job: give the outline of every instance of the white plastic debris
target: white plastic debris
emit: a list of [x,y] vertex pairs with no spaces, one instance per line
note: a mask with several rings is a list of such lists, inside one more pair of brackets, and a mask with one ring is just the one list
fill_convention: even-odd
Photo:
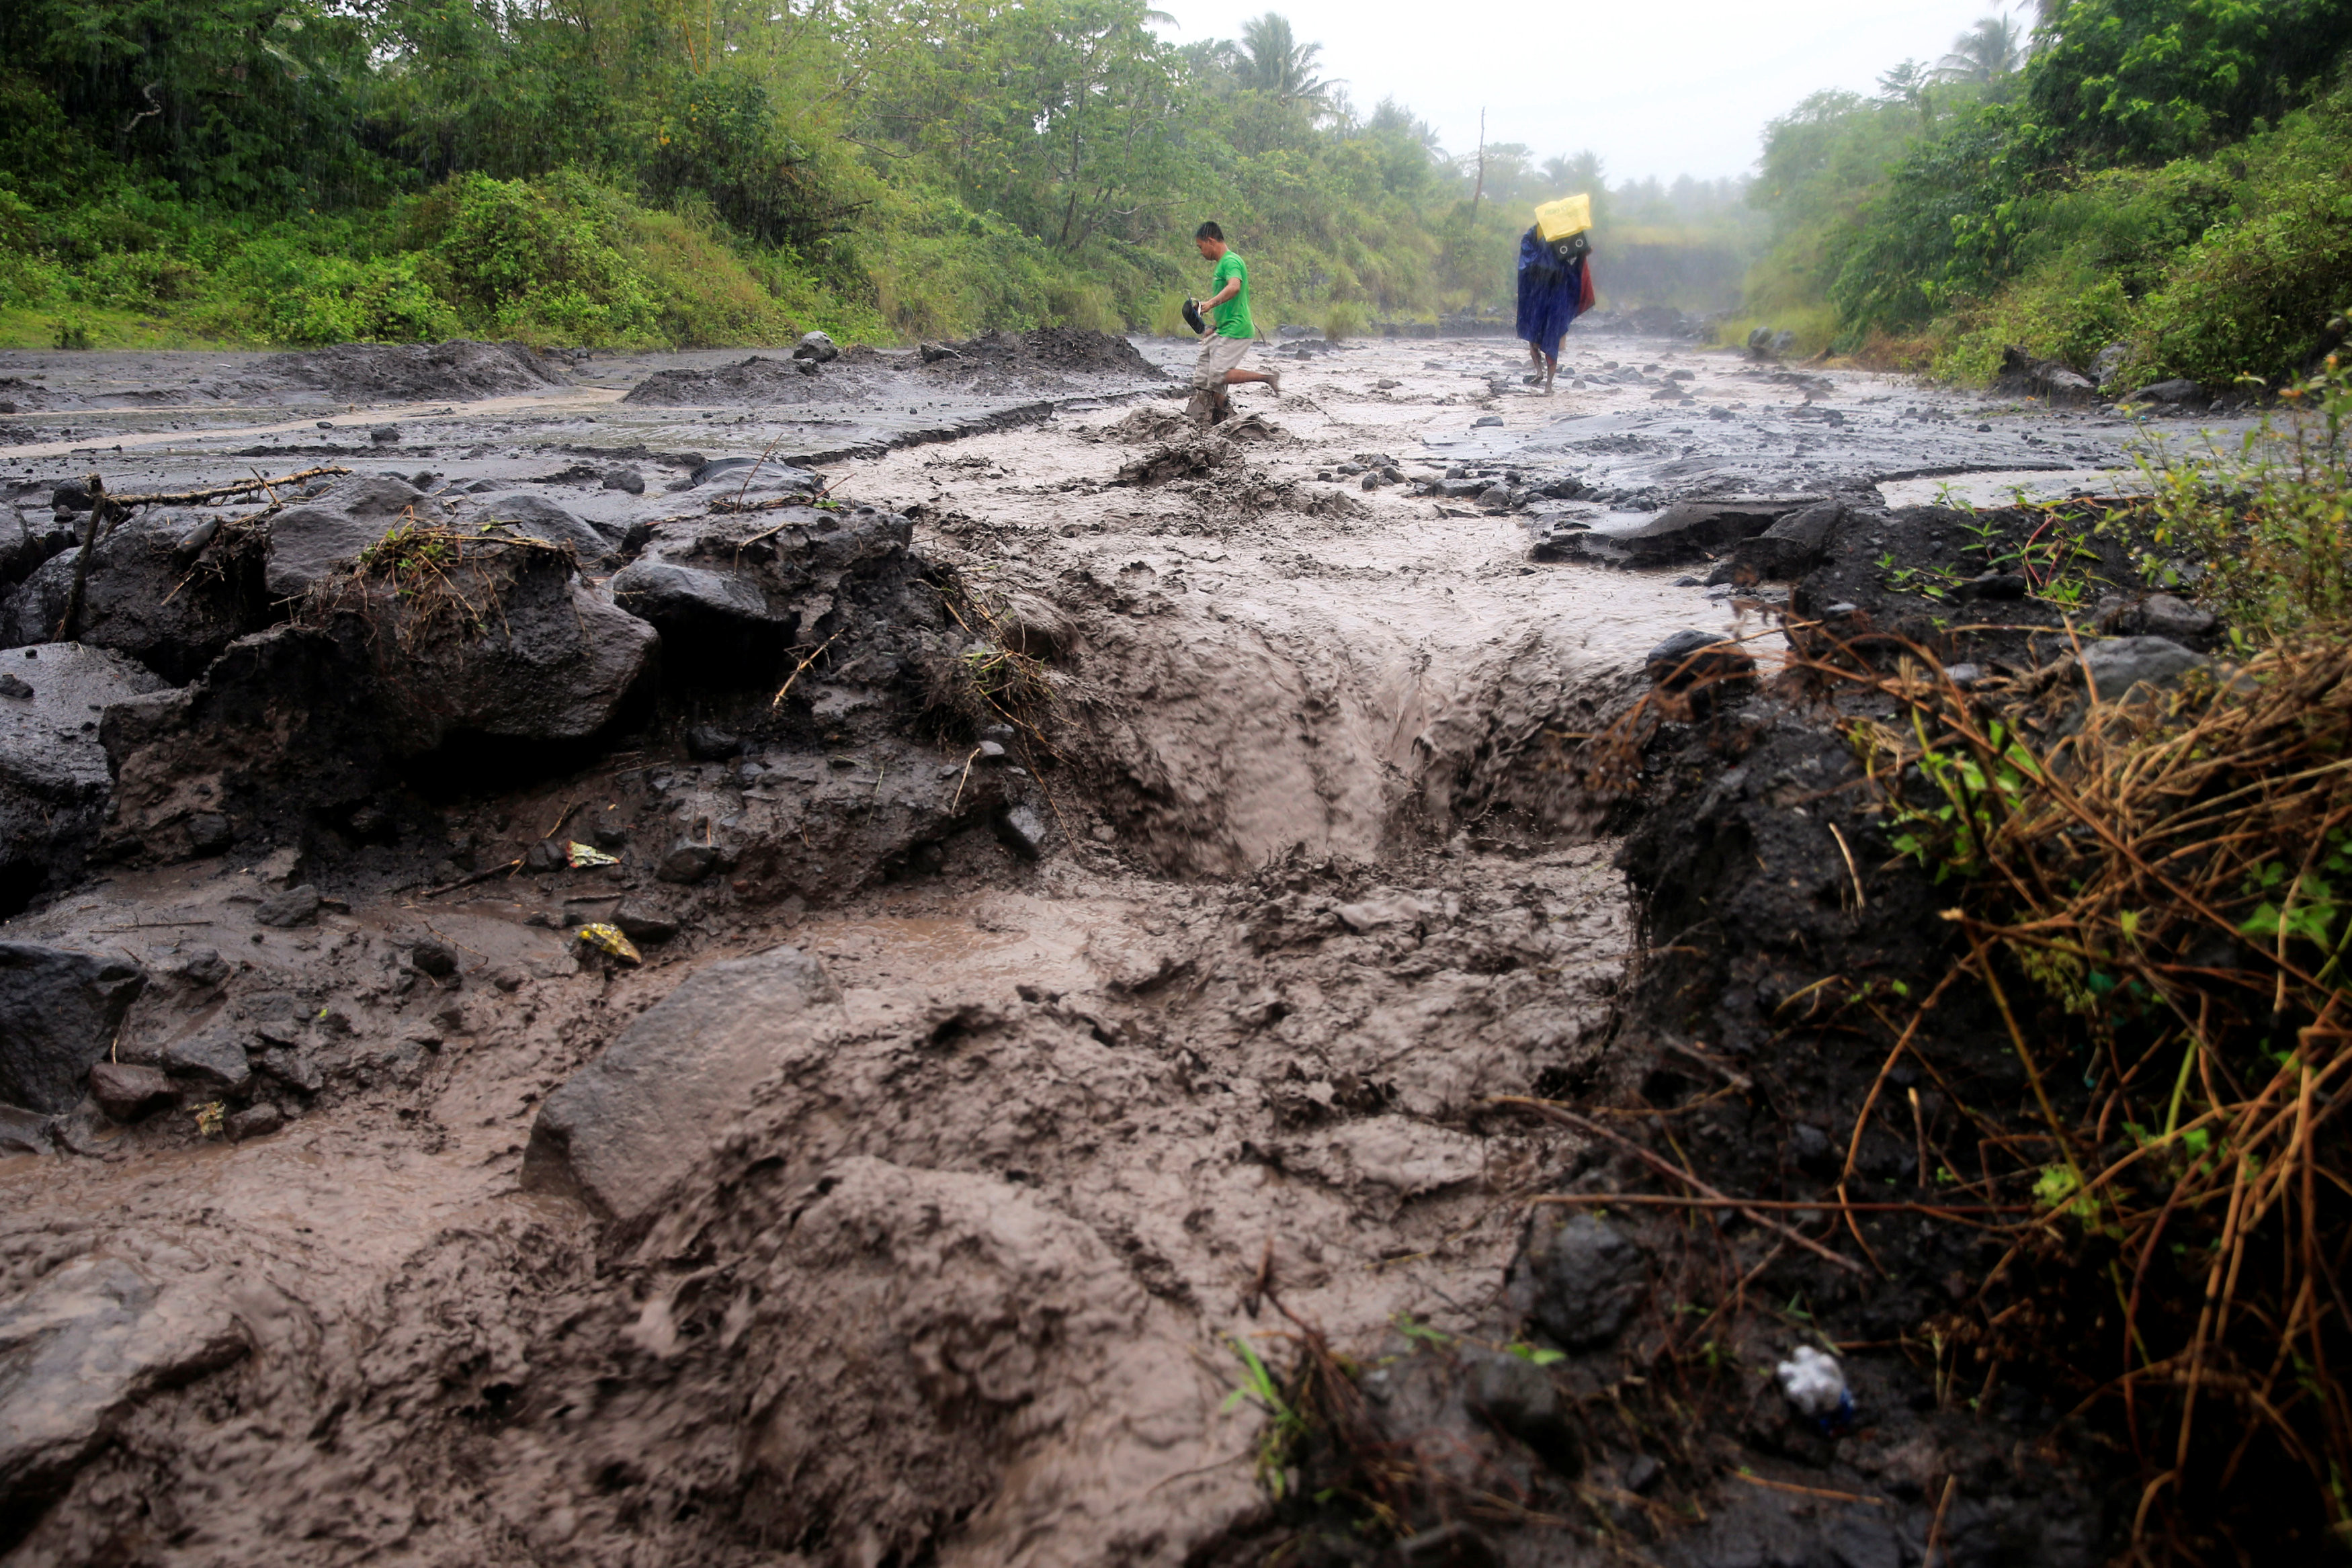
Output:
[[1811,1346],[1803,1344],[1776,1368],[1776,1375],[1786,1398],[1800,1412],[1817,1420],[1832,1420],[1851,1413],[1852,1402],[1841,1364],[1836,1358]]

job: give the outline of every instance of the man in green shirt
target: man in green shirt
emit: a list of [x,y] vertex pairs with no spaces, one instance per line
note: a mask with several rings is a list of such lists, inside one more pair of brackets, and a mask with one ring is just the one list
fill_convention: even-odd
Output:
[[1187,413],[1197,422],[1213,424],[1231,413],[1225,387],[1254,382],[1266,383],[1280,396],[1280,373],[1242,371],[1238,365],[1255,338],[1246,263],[1230,248],[1217,222],[1208,220],[1196,230],[1196,245],[1202,256],[1215,264],[1213,295],[1198,303],[1202,319],[1202,347],[1192,377],[1193,391]]

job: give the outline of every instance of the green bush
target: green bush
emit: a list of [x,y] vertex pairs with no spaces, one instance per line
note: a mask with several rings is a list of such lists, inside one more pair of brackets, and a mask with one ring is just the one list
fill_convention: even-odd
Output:
[[2212,445],[2196,457],[2160,452],[2141,465],[2152,486],[2156,542],[2183,545],[2209,571],[2201,593],[2227,616],[2235,635],[2251,643],[2268,643],[2310,625],[2352,625],[2352,368],[2331,355],[2317,375],[2285,392],[2284,422],[2268,416],[2233,446]]

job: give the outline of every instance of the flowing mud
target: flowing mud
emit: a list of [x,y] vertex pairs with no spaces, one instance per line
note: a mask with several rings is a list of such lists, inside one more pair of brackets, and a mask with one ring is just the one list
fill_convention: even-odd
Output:
[[[1424,1344],[1602,1344],[1633,1310],[1623,1259],[1529,1235],[1527,1205],[1605,1155],[1594,1134],[1496,1107],[1609,1082],[1613,998],[1637,954],[1618,847],[1565,759],[1651,686],[1644,656],[1675,632],[1755,632],[1754,577],[1701,578],[1810,507],[1877,517],[1875,486],[1943,474],[2112,470],[2134,427],[1628,338],[1580,340],[1548,400],[1494,342],[1269,346],[1285,394],[1246,388],[1220,432],[1182,425],[1180,347],[1040,338],[822,364],[715,354],[556,361],[506,349],[282,356],[11,356],[0,613],[20,775],[2,779],[53,849],[12,856],[0,977],[52,1023],[0,1012],[17,1072],[0,1152],[0,1552],[10,1563],[1074,1563],[1255,1562],[1297,1526],[1237,1346],[1286,1366],[1302,1336],[1360,1358]],[[1541,1392],[1495,1393],[1538,1361],[1467,1350],[1391,1400],[1512,1486],[1527,1525],[1576,1473],[1618,1539],[1705,1561],[1914,1562],[1935,1503],[1918,1452],[1880,1465],[1899,1500],[1841,1509],[1843,1479],[1665,1510],[1631,1452],[1547,1437]],[[186,489],[255,467],[347,467],[251,526],[187,505],[122,524],[78,591],[71,484],[95,468],[112,495]],[[501,664],[432,664],[435,606],[341,574],[398,518],[436,531],[436,571],[508,611]],[[1604,1561],[1589,1528],[1363,1561]],[[115,589],[178,574],[215,621],[164,623]],[[105,649],[113,686],[65,705],[51,674]],[[2016,1531],[1978,1508],[1971,1562]]]

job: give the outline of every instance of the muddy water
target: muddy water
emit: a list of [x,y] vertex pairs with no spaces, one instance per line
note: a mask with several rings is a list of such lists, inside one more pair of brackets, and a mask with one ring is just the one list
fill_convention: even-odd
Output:
[[[1175,406],[1152,387],[1066,387],[1010,431],[980,428],[1035,390],[946,410],[975,433],[950,441],[920,401],[793,411],[625,407],[623,387],[668,361],[593,362],[577,387],[476,404],[344,410],[345,420],[401,425],[394,460],[464,477],[535,473],[578,450],[860,448],[828,469],[840,496],[914,513],[919,549],[961,572],[979,598],[1065,641],[1055,847],[1033,864],[982,839],[953,845],[942,874],[820,910],[740,908],[637,972],[579,973],[524,890],[359,898],[308,932],[262,931],[251,915],[268,867],[206,864],[116,879],[5,925],[7,937],[125,949],[159,970],[204,946],[240,967],[234,995],[296,997],[369,1084],[263,1139],[226,1147],[174,1128],[90,1132],[83,1157],[0,1160],[0,1288],[32,1301],[116,1260],[154,1287],[142,1332],[184,1367],[125,1392],[63,1495],[18,1518],[10,1563],[582,1563],[1180,1562],[1249,1529],[1262,1510],[1252,1410],[1229,1408],[1236,1339],[1280,1347],[1272,1297],[1344,1346],[1370,1346],[1402,1313],[1463,1333],[1486,1327],[1526,1194],[1556,1178],[1578,1150],[1482,1115],[1486,1097],[1570,1083],[1594,1069],[1630,935],[1621,883],[1549,760],[1632,699],[1643,651],[1678,628],[1725,629],[1735,612],[1674,576],[1527,562],[1525,524],[1339,475],[1360,459],[1433,476],[1464,461],[1591,474],[1596,522],[1726,476],[1780,489],[1944,472],[2114,467],[2135,432],[1837,374],[1790,376],[1676,344],[1580,342],[1554,398],[1518,387],[1517,357],[1488,342],[1368,346],[1284,365],[1285,394],[1238,393],[1276,428],[1236,472],[1145,486],[1117,483],[1137,412]],[[840,1235],[882,1235],[915,1208],[934,1217],[937,1263],[877,1278],[802,1210],[718,1125],[646,1240],[614,1250],[577,1206],[517,1183],[539,1102],[691,973],[784,942],[817,958],[842,998],[805,1080],[771,1083],[741,1105],[737,1140],[829,1194]],[[89,426],[6,453],[27,493],[115,445],[133,480],[209,476],[227,452],[344,440],[263,409],[81,409]],[[207,1028],[217,1006],[163,984],[139,1004],[120,1048],[134,1058]],[[404,981],[398,953],[432,933],[466,955],[455,985]],[[946,1366],[1015,1414],[976,1424],[933,1393]],[[152,357],[80,371],[97,399],[172,374]],[[980,1043],[949,1055],[904,1020],[944,1018]],[[1825,405],[1871,438],[1846,449],[1810,434]],[[551,819],[571,783],[511,803]]]

